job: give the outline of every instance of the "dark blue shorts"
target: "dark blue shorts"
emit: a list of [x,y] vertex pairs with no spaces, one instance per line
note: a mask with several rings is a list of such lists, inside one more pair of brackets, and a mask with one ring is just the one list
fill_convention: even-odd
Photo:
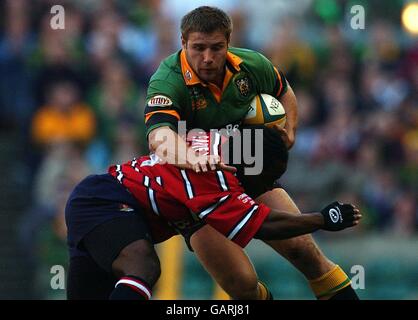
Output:
[[[148,226],[142,210],[132,195],[109,174],[101,175],[90,175],[80,182],[75,188],[69,197],[65,211],[65,216],[68,232],[67,240],[71,259],[71,257],[90,255],[94,257],[96,253],[109,263],[119,252],[124,247],[131,242],[141,239],[146,239],[152,242]],[[94,244],[87,251],[83,241],[88,234],[90,239],[93,233],[94,239],[90,242]]]

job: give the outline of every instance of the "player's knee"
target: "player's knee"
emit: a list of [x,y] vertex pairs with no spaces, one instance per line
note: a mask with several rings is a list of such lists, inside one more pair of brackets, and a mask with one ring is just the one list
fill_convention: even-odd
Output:
[[287,258],[291,261],[298,261],[302,259],[309,259],[306,250],[304,250],[301,246],[297,245],[290,245],[284,249]]
[[160,262],[152,244],[145,240],[139,240],[130,244],[123,249],[113,263],[112,266],[114,273],[119,277],[129,275],[137,276],[146,281],[150,286],[154,285],[160,276],[161,273]]
[[297,239],[292,239],[288,241],[287,245],[282,248],[283,252],[288,259],[293,262],[300,262],[309,265],[315,265],[325,258],[325,257],[310,236],[302,236]]

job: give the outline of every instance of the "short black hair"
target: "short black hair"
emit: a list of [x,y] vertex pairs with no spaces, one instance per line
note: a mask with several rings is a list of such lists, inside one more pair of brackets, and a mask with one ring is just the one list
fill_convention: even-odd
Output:
[[208,33],[212,33],[218,31],[224,32],[226,38],[229,43],[232,27],[232,21],[228,14],[219,8],[207,6],[202,6],[197,8],[196,8],[184,16],[181,21],[181,32],[184,39],[187,40],[190,33],[195,32]]

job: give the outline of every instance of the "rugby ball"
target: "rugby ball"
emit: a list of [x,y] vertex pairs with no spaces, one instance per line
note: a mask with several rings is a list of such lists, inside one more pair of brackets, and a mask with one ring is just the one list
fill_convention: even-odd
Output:
[[269,127],[276,125],[276,124],[283,128],[286,122],[286,113],[284,108],[280,101],[274,97],[268,94],[259,94],[254,97],[250,104],[250,108],[243,122],[245,124],[263,124]]

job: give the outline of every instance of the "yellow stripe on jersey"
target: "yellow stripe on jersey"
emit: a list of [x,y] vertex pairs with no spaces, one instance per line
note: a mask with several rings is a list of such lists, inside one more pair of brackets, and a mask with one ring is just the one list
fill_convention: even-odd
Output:
[[[186,52],[185,50],[182,50],[180,54],[180,61],[183,77],[187,86],[194,85],[199,83],[205,86],[205,84],[200,80],[198,76],[191,67],[187,61]],[[240,66],[239,66],[243,61],[241,58],[236,55],[235,55],[228,51],[227,54],[226,58],[227,60],[236,71],[240,71]],[[223,88],[225,88],[225,82],[228,83],[229,79],[226,82],[224,78],[224,83]],[[227,76],[226,74],[225,79]]]
[[274,71],[276,72],[278,79],[280,83],[280,86],[277,93],[276,92],[276,96],[280,96],[279,95],[281,92],[283,88],[283,85],[282,80],[280,74],[275,66],[274,67]]
[[223,92],[226,87],[231,79],[233,75],[233,73],[226,67],[225,66],[226,70],[225,76],[224,79],[222,89],[218,88],[215,84],[211,83],[209,83],[208,87],[214,96],[217,102],[220,103],[222,95]]
[[151,116],[157,113],[162,113],[174,116],[175,117],[180,121],[180,117],[177,111],[175,110],[157,110],[159,111],[154,111],[150,112],[145,115],[145,124],[148,121]]

